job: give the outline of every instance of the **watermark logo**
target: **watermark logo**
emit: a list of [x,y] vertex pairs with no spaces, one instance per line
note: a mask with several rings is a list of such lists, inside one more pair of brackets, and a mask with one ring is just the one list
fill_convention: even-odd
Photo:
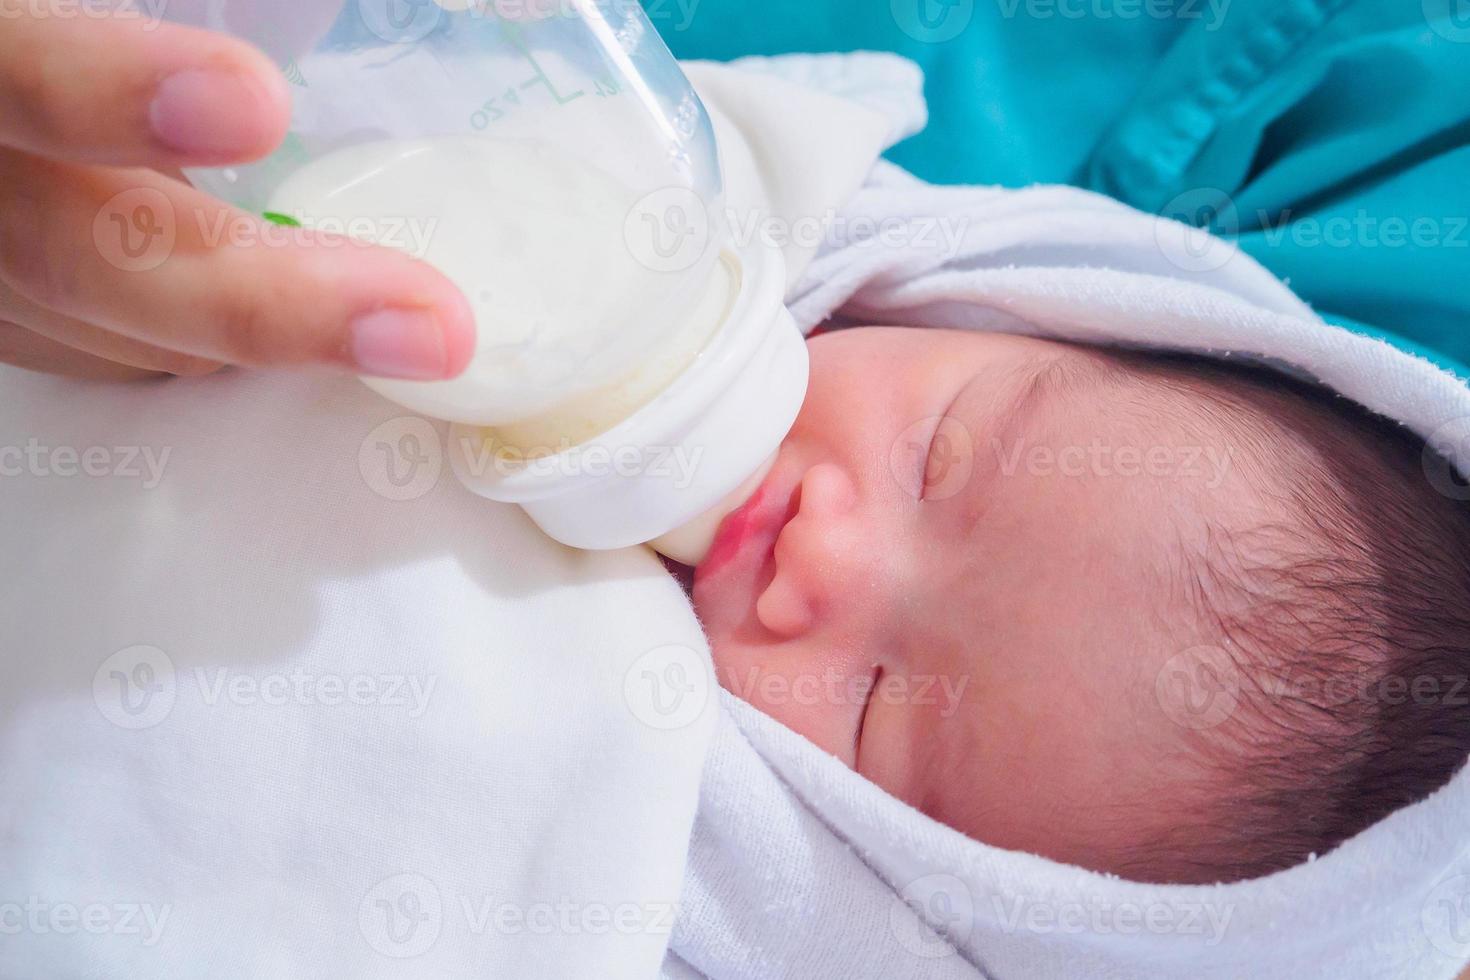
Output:
[[173,661],[158,647],[139,645],[120,650],[104,660],[95,673],[93,680],[93,697],[98,709],[107,720],[121,728],[135,730],[151,728],[165,720],[173,709],[177,693],[177,679]]
[[170,0],[0,0],[0,21],[21,19],[42,20],[48,19],[65,20],[89,19],[144,20],[143,31],[153,31],[161,24],[165,9]]
[[934,500],[948,499],[959,493],[969,483],[974,467],[974,446],[968,429],[951,416],[932,416],[914,423],[903,430],[890,449],[889,458],[890,472],[903,490],[915,499]]
[[155,906],[150,903],[121,902],[117,903],[92,902],[84,904],[50,901],[34,895],[23,901],[0,901],[0,935],[18,935],[26,932],[35,935],[74,935],[78,933],[136,938],[143,947],[152,948],[159,942],[172,911],[172,905]]
[[650,22],[657,25],[661,34],[686,31],[692,26],[701,0],[644,0],[643,9]]
[[1166,902],[1119,902],[1102,899],[1085,899],[1062,901],[1034,901],[1018,895],[1005,899],[998,895],[992,898],[994,917],[1003,932],[1009,935],[1021,933],[1040,936],[1089,934],[1100,936],[1126,936],[1144,934],[1202,936],[1206,947],[1217,947],[1224,939],[1235,911],[1234,903],[1186,901]]
[[1192,730],[1201,731],[1216,727],[1232,716],[1238,704],[1241,690],[1240,673],[1232,658],[1221,648],[1210,646],[1198,646],[1171,657],[1156,676],[1155,691],[1158,702],[1168,718],[1176,724]]
[[704,455],[704,447],[596,443],[574,443],[564,437],[557,445],[535,446],[515,446],[499,442],[477,430],[459,436],[457,447],[458,458],[466,475],[477,478],[493,473],[502,476],[525,473],[535,477],[598,478],[613,476],[627,479],[645,477],[666,482],[679,490],[692,486]]
[[1426,440],[1421,459],[1423,472],[1433,488],[1447,498],[1458,501],[1470,500],[1470,482],[1457,471],[1452,460],[1470,461],[1470,417],[1460,417],[1440,425]]
[[947,874],[933,874],[914,879],[899,892],[890,908],[889,921],[890,930],[901,946],[916,956],[927,959],[943,958],[955,954],[955,945],[964,943],[975,926],[975,910],[973,896],[968,886],[960,878]]
[[379,882],[366,893],[359,907],[359,925],[361,933],[374,950],[385,956],[401,959],[417,957],[431,949],[439,937],[443,922],[442,900],[437,886],[425,876],[412,873],[401,873]]
[[1208,490],[1218,490],[1226,480],[1234,464],[1234,450],[1230,446],[1113,444],[1096,437],[1086,444],[1061,445],[1031,444],[1020,438],[1008,446],[998,438],[992,438],[990,446],[1000,475],[1008,478],[1023,473],[1033,477],[1075,479],[1142,479],[1198,481]]
[[160,451],[150,446],[51,446],[32,436],[24,445],[0,445],[0,478],[31,477],[41,479],[67,479],[79,477],[138,480],[145,491],[156,489],[162,482],[173,447],[163,447]]
[[359,13],[363,23],[370,32],[382,40],[392,44],[413,44],[428,36],[439,24],[446,8],[434,0],[357,0]]
[[372,245],[391,248],[417,258],[426,257],[438,227],[437,217],[415,215],[359,215],[346,218],[334,215],[319,215],[296,210],[288,214],[268,212],[263,220],[252,215],[226,210],[196,209],[193,219],[201,242],[210,249],[222,247],[276,249],[306,247],[323,250],[366,247]]
[[652,271],[666,273],[685,271],[698,265],[708,252],[713,241],[711,216],[707,205],[694,191],[679,186],[654,191],[639,199],[626,215],[624,226],[625,243],[636,261]]
[[890,0],[890,12],[899,29],[913,39],[922,43],[941,43],[952,40],[964,32],[973,19],[975,8],[974,0]]
[[1158,248],[1167,261],[1182,271],[1196,273],[1215,271],[1227,265],[1237,253],[1235,246],[1223,239],[1236,237],[1241,229],[1238,210],[1231,196],[1220,188],[1193,188],[1174,197],[1160,211],[1163,220],[1155,223],[1155,237]]
[[1470,43],[1470,0],[1422,0],[1422,7],[1425,18],[1432,30],[1441,37],[1453,43]]
[[623,691],[625,702],[638,720],[656,730],[669,731],[688,727],[702,716],[712,700],[714,684],[711,670],[706,657],[692,648],[672,643],[649,650],[634,661],[624,675]]
[[436,487],[443,472],[444,456],[439,430],[427,419],[416,416],[402,416],[383,423],[371,431],[360,444],[358,459],[359,471],[368,487],[375,493],[389,500],[399,502],[422,498]]
[[909,706],[933,708],[941,719],[953,717],[960,708],[971,679],[970,675],[884,673],[876,679],[873,673],[845,673],[829,666],[821,672],[782,673],[751,666],[742,673],[731,669],[716,669],[716,673],[725,688],[744,701],[767,708],[783,705],[849,707],[860,707],[874,702],[892,706]]
[[620,903],[584,902],[563,895],[553,902],[517,903],[496,902],[484,895],[477,902],[464,895],[459,904],[468,930],[472,935],[481,936],[492,933],[498,936],[533,935],[615,935],[626,936],[642,934],[665,935],[671,934],[678,906],[668,903]]
[[1428,895],[1421,910],[1421,924],[1425,934],[1436,950],[1457,961],[1463,962],[1470,957],[1470,875],[1463,874],[1442,881]]
[[165,263],[172,254],[177,238],[177,221],[172,203],[166,195],[154,188],[134,188],[119,193],[106,202],[94,218],[92,231],[94,243],[103,259],[119,270],[127,272],[146,272],[155,270]]
[[404,711],[409,719],[419,719],[427,711],[438,681],[438,675],[400,674],[390,673],[316,674],[298,670],[260,675],[238,672],[222,667],[212,672],[196,667],[191,676],[204,704],[212,708],[224,702],[236,707],[283,707],[291,705],[330,708],[345,706],[379,708]]
[[1062,19],[1066,20],[1131,21],[1144,19],[1201,22],[1206,33],[1213,33],[1223,26],[1232,0],[997,0],[1002,18],[1009,20],[1023,14],[1029,19],[1042,20]]

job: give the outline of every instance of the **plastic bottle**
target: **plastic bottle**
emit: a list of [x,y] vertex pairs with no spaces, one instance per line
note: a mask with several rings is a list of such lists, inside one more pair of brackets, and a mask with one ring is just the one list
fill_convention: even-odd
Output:
[[293,87],[291,132],[278,152],[250,166],[189,171],[199,187],[278,223],[339,232],[412,252],[440,269],[461,288],[475,309],[479,341],[471,365],[459,379],[424,383],[365,378],[366,384],[411,410],[450,422],[449,450],[456,474],[476,494],[521,505],[549,535],[576,548],[605,549],[647,542],[690,564],[706,551],[718,520],[754,489],[799,410],[807,379],[806,349],[782,303],[784,266],[776,248],[730,246],[723,222],[719,163],[708,115],[635,0],[173,0],[168,18],[241,36],[273,55]]

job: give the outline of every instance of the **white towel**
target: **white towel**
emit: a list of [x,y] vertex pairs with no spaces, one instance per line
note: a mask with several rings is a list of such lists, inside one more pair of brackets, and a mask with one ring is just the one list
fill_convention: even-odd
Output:
[[[460,487],[445,464],[442,426],[402,411],[349,377],[234,371],[207,378],[128,386],[78,383],[0,367],[0,977],[462,977],[643,979],[657,973],[669,939],[714,711],[707,646],[684,593],[649,550],[578,554],[543,537],[516,507],[493,504]],[[755,213],[797,202],[820,213],[849,197],[891,136],[894,121],[859,104],[766,76],[700,65],[692,70],[720,121],[732,206]],[[914,69],[889,58],[905,85],[908,118],[920,104]],[[815,249],[787,251],[798,269]]]
[[[1325,856],[1263,879],[1209,888],[1136,884],[977,843],[900,803],[786,729],[727,695],[720,730],[706,768],[679,924],[664,976],[740,980],[776,977],[846,980],[856,977],[1129,978],[1450,978],[1470,959],[1470,771],[1429,799],[1400,811]],[[818,254],[790,298],[798,319],[808,330],[834,313],[856,322],[1019,332],[1088,343],[1143,345],[1249,358],[1321,381],[1363,405],[1405,423],[1470,473],[1470,389],[1458,378],[1386,344],[1328,326],[1250,258],[1225,243],[1082,191],[1044,186],[1022,190],[929,187],[891,165],[881,165],[842,216],[905,223],[912,233],[945,218],[964,226],[958,248],[849,241]]]

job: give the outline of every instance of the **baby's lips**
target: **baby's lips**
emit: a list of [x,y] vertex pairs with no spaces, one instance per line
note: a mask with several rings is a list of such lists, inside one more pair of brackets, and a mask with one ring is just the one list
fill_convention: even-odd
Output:
[[741,551],[754,526],[756,512],[762,505],[768,493],[767,487],[764,483],[743,505],[725,517],[717,530],[713,544],[698,568],[698,574],[708,574],[728,563]]

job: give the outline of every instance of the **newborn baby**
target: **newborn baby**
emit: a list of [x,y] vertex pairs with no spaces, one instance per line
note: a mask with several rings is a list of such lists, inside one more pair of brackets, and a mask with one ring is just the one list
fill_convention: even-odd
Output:
[[1350,403],[1272,373],[1191,358],[1105,351],[1001,334],[856,327],[812,339],[812,384],[800,416],[757,495],[725,521],[692,589],[723,685],[919,810],[981,841],[1150,882],[1208,882],[1258,876],[1318,854],[1447,781],[1469,752],[1470,522],[1461,504],[1437,493],[1425,476],[1422,444]]

